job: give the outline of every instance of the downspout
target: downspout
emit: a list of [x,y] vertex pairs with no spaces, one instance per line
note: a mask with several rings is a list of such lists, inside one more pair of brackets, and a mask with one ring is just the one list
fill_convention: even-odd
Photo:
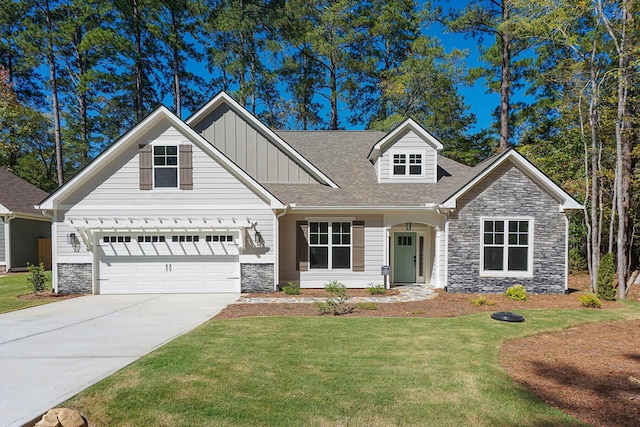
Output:
[[442,212],[440,207],[436,208],[436,210],[439,214],[445,217],[444,236],[444,254],[441,255],[444,257],[444,264],[443,279],[444,285],[443,287],[446,293],[447,292],[448,284],[448,250],[449,218],[448,214]]
[[279,282],[279,260],[280,256],[279,255],[280,251],[279,226],[279,222],[280,218],[287,214],[290,205],[288,204],[284,206],[284,210],[279,214],[277,214],[275,219],[274,234],[274,240],[276,248],[275,253],[274,278],[274,291],[277,291],[277,287]]

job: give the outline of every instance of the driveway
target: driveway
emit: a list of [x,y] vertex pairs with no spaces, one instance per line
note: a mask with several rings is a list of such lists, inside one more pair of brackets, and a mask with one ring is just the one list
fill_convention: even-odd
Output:
[[146,354],[203,323],[238,298],[238,293],[222,294],[130,295],[101,295],[81,297],[0,315],[0,426],[21,426],[74,395]]

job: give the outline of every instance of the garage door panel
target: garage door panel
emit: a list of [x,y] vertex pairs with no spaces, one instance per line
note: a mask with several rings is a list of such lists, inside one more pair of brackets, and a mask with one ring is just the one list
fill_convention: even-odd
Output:
[[99,264],[99,273],[100,293],[106,294],[115,293],[168,293],[191,292],[240,292],[240,269],[238,257],[229,256],[221,257],[210,256],[208,257],[165,257],[160,260],[149,257],[130,257],[124,258],[110,257],[102,259]]

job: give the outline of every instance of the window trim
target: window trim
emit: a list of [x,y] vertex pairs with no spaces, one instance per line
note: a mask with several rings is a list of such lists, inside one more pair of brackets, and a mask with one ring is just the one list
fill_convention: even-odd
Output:
[[[318,271],[353,271],[353,218],[308,218],[307,222],[309,229],[308,233],[309,233],[307,248],[308,260],[308,272],[313,270]],[[327,244],[311,244],[311,223],[327,223],[328,240]],[[349,223],[349,244],[333,244],[332,240],[333,228],[332,223]],[[349,268],[333,268],[333,247],[349,248]],[[311,260],[311,247],[327,247],[327,261],[328,267],[324,268],[312,267]]]
[[[177,143],[173,144],[161,143],[151,143],[151,160],[152,172],[151,176],[152,180],[152,190],[168,191],[179,190],[181,189],[180,182],[180,145],[182,144]],[[155,165],[155,147],[161,147],[159,146],[168,147],[176,147],[176,165],[165,166],[159,166]],[[166,169],[175,168],[176,172],[176,186],[172,187],[156,187],[156,181],[155,172],[156,168],[162,169]]]
[[[424,150],[409,149],[403,150],[398,149],[389,151],[389,179],[401,179],[406,180],[425,179],[426,177],[426,164],[427,152]],[[399,155],[403,155],[405,160],[404,162],[405,170],[405,174],[396,174],[394,168],[395,165],[394,158]],[[421,159],[419,164],[422,172],[419,174],[410,174],[411,162],[411,157],[416,155],[420,155]]]
[[[497,216],[495,217],[480,217],[479,225],[480,261],[480,277],[497,277],[531,278],[533,277],[534,233],[534,217],[508,216]],[[527,271],[508,271],[508,248],[510,247],[508,241],[508,221],[528,221]],[[502,221],[505,223],[504,232],[505,236],[503,246],[503,270],[485,270],[484,265],[484,225],[485,221]],[[523,246],[514,246],[518,248]]]

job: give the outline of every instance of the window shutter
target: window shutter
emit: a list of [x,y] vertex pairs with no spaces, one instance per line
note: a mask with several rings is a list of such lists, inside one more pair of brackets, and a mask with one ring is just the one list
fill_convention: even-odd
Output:
[[153,158],[152,153],[152,146],[148,144],[143,145],[139,145],[139,174],[140,190],[152,190],[152,175],[153,171],[152,162]]
[[364,243],[364,221],[352,221],[352,270],[355,272],[363,272],[365,267],[364,258],[365,258],[364,254],[365,250]]
[[296,221],[296,270],[303,271],[308,271],[309,266],[308,257],[308,221]]
[[180,144],[179,147],[179,157],[180,179],[180,189],[185,190],[193,190],[193,179],[192,156],[192,146],[189,144]]

